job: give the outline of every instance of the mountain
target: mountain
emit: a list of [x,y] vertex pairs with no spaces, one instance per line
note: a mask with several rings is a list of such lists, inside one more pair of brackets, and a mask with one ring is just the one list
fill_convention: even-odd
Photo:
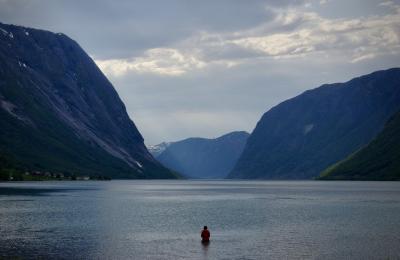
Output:
[[0,24],[0,153],[10,158],[20,166],[28,170],[55,171],[81,175],[101,175],[117,178],[176,178],[175,174],[164,167],[153,158],[144,145],[142,137],[135,125],[130,119],[122,102],[111,84],[92,60],[75,41],[63,34],[11,25]]
[[388,121],[383,130],[373,141],[363,148],[342,161],[326,169],[321,175],[320,179],[327,180],[400,180],[400,110]]
[[232,168],[242,151],[249,135],[247,132],[240,131],[236,132],[233,132],[214,139],[196,138],[189,138],[181,141],[170,143],[166,149],[156,158],[164,165],[169,168],[181,173],[190,178],[225,178]]
[[159,156],[162,152],[164,152],[167,147],[172,143],[170,142],[163,142],[157,145],[147,146],[148,150],[155,158]]
[[400,109],[400,68],[394,68],[389,70],[379,71],[349,81],[345,83],[327,84],[306,92],[296,97],[283,102],[265,113],[250,136],[242,154],[229,176],[231,178],[268,179],[308,179],[318,176],[320,172],[329,166],[345,158],[371,141],[382,129],[385,123],[394,113]]

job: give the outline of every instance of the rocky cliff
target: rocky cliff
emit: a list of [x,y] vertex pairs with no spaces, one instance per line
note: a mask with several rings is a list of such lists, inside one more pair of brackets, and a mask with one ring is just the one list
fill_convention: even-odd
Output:
[[92,60],[77,43],[63,34],[11,25],[0,24],[0,152],[9,156],[28,170],[58,171],[84,175],[93,175],[100,174],[117,178],[175,178],[174,174],[155,160],[144,146],[142,137],[135,125],[130,119],[122,102],[111,84]]
[[390,70],[379,71],[351,80],[345,83],[328,84],[312,90],[307,91],[296,97],[281,103],[264,114],[249,138],[242,154],[233,170],[228,177],[232,178],[293,179],[308,179],[318,176],[320,172],[329,166],[345,158],[371,141],[382,129],[385,123],[394,113],[400,109],[400,69],[395,68]]

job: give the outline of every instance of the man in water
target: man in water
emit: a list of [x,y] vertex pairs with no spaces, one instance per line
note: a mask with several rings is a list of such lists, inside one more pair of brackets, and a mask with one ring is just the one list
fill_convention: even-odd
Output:
[[209,242],[210,237],[210,233],[207,226],[204,226],[204,227],[201,233],[202,242],[205,243]]

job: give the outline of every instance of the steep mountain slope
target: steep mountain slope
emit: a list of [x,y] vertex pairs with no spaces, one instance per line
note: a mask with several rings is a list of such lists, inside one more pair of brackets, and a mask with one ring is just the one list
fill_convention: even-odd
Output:
[[359,149],[373,139],[382,129],[385,123],[400,107],[400,69],[396,68],[374,73],[350,80],[350,82],[325,85],[315,89],[307,91],[296,97],[281,103],[264,114],[251,135],[241,156],[229,177],[234,178],[296,179],[307,179],[318,176],[322,170]]
[[241,131],[239,132],[233,132],[214,139],[196,138],[189,138],[181,141],[170,143],[166,149],[156,158],[164,165],[169,168],[177,171],[191,178],[225,178],[234,165],[237,159],[240,155],[243,149],[249,134]]
[[383,130],[375,139],[366,146],[346,159],[330,167],[322,173],[320,179],[331,180],[400,180],[400,110],[388,121]]
[[145,148],[142,136],[128,116],[124,105],[111,84],[87,54],[82,50],[78,44],[66,36],[45,31],[10,25],[0,24],[0,153],[11,157],[20,165],[30,170],[42,170],[91,175],[101,174],[116,178],[172,178],[176,176],[156,161]]

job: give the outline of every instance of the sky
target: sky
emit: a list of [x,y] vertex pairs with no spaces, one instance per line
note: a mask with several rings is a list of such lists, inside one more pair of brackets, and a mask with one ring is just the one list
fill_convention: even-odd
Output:
[[153,145],[165,141],[175,141],[190,137],[214,138],[232,131],[244,130],[251,132],[262,115],[272,107],[289,98],[326,83],[345,82],[352,78],[378,70],[400,66],[400,1],[374,0],[304,0],[259,1],[255,0],[145,0],[141,1],[113,0],[86,1],[76,0],[0,0],[0,22],[9,23],[64,33],[76,41],[90,55],[113,84],[127,108],[128,113],[142,134],[147,145]]

